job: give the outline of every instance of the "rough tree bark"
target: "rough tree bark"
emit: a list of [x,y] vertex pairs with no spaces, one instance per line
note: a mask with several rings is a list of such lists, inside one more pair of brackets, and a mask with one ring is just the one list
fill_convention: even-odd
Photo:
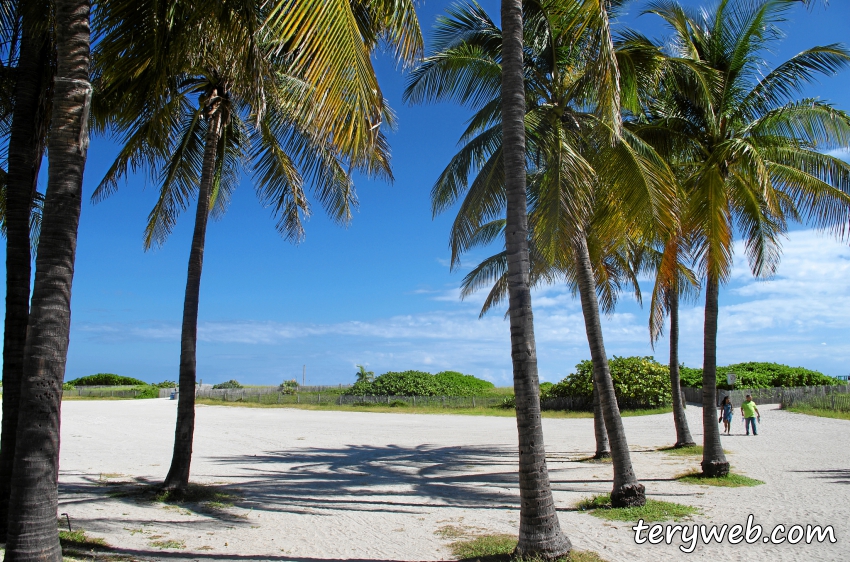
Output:
[[601,459],[610,458],[611,454],[604,418],[597,388],[595,383],[592,384],[593,390],[592,396],[593,402],[594,424],[594,429],[596,445],[596,449],[593,459]]
[[681,389],[678,353],[679,326],[678,317],[679,296],[676,290],[671,290],[668,296],[668,305],[670,313],[670,354],[669,365],[674,422],[677,436],[675,447],[679,448],[695,445],[689,429],[685,412],[684,398]]
[[641,506],[645,504],[645,488],[636,478],[632,465],[625,433],[620,414],[605,352],[600,320],[598,302],[595,291],[596,286],[586,239],[584,233],[579,233],[575,244],[577,275],[582,308],[593,367],[593,382],[598,394],[610,445],[614,472],[614,478],[611,500],[614,507]]
[[[214,102],[208,109],[204,156],[188,270],[183,310],[177,416],[172,462],[164,483],[164,489],[185,492],[188,487],[193,444],[195,412],[196,359],[197,329],[200,287],[206,231],[209,214],[209,206],[215,172],[217,151],[223,124],[221,102]],[[225,92],[213,92],[210,99],[223,96]]]
[[716,349],[719,283],[709,275],[707,280],[704,331],[703,395],[703,413],[704,447],[703,458],[701,465],[704,475],[709,477],[726,476],[729,472],[729,465],[722,448],[719,426],[717,422],[716,389]]
[[58,474],[61,396],[69,339],[71,294],[82,191],[82,184],[88,141],[86,126],[91,97],[89,77],[90,43],[89,0],[55,0],[57,68],[49,145],[49,170],[36,270],[24,357],[18,429],[10,499],[6,562],[38,561],[61,562],[62,556],[57,534]]
[[509,304],[512,358],[519,446],[520,529],[516,554],[523,557],[559,558],[571,550],[571,542],[561,530],[552,495],[545,455],[540,408],[538,375],[529,282],[529,255],[528,248],[524,116],[526,111],[523,65],[522,0],[502,0],[501,13],[503,32],[502,60],[503,64],[502,87],[503,142],[507,203],[506,245],[508,261]]
[[41,22],[32,20],[41,15],[36,10],[48,8],[42,2],[23,2],[19,3],[22,31],[14,94],[15,104],[13,112],[8,151],[8,169],[6,189],[6,309],[3,348],[3,398],[2,435],[0,439],[0,542],[5,542],[8,522],[8,509],[19,412],[20,387],[23,374],[24,351],[29,313],[31,264],[30,217],[45,141],[45,119],[50,110],[42,107],[47,100],[49,56],[48,41]]

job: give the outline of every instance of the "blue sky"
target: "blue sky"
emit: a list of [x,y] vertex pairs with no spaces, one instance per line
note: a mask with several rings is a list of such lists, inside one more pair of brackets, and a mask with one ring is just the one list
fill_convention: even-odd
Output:
[[[460,370],[507,386],[511,381],[508,325],[500,310],[478,320],[481,295],[460,302],[457,288],[467,269],[449,271],[447,237],[452,212],[431,219],[429,189],[453,153],[468,112],[451,104],[406,107],[401,101],[405,75],[385,56],[375,60],[384,93],[398,114],[398,130],[391,135],[395,183],[357,179],[360,207],[348,229],[331,224],[316,206],[303,243],[294,247],[275,232],[269,210],[260,207],[249,180],[244,180],[223,220],[209,223],[200,304],[198,375],[207,383],[234,378],[248,384],[271,384],[300,375],[306,364],[308,385],[352,382],[356,363],[380,373],[390,370]],[[72,304],[72,328],[66,380],[98,372],[112,372],[153,381],[177,378],[183,293],[194,211],[185,213],[169,240],[158,251],[142,252],[142,229],[156,197],[155,185],[134,176],[109,199],[96,205],[83,203]],[[850,248],[806,230],[794,230],[784,245],[784,259],[773,281],[754,281],[739,258],[731,282],[722,292],[718,359],[719,365],[748,360],[776,361],[844,375],[849,371]],[[578,302],[561,286],[537,290],[533,301],[541,378],[555,382],[570,373],[576,363],[589,356]],[[847,42],[850,5],[835,1],[827,9],[795,10],[784,27],[789,36],[774,55],[778,61],[816,43]],[[654,355],[647,336],[647,312],[626,296],[616,312],[602,321],[608,355]],[[702,363],[702,308],[698,302],[682,311],[681,358],[689,366]],[[90,149],[85,181],[85,198],[90,195],[118,149],[109,139],[94,138]],[[850,73],[843,73],[807,92],[850,110]],[[634,19],[643,3],[637,1],[623,20],[654,37],[664,37],[653,15]],[[449,1],[425,1],[418,11],[426,35]],[[480,3],[498,20],[499,2],[490,0]],[[666,341],[660,341],[655,356],[666,363]],[[463,261],[465,266],[486,255],[482,252]]]

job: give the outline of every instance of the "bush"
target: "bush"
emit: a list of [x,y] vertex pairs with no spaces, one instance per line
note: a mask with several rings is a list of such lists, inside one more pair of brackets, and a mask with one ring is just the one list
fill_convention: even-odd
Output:
[[495,387],[492,383],[477,378],[473,376],[451,371],[445,371],[434,375],[421,371],[410,370],[402,372],[387,372],[377,377],[371,382],[360,380],[343,392],[347,395],[406,396],[472,396],[481,394]]
[[283,394],[290,395],[295,393],[299,385],[295,379],[291,380],[283,381],[279,386],[279,391]]
[[152,386],[156,386],[158,388],[176,388],[179,386],[177,382],[173,381],[166,380],[159,383],[156,383]]
[[159,393],[160,387],[157,385],[146,385],[134,388],[133,390],[139,391],[137,395],[133,398],[138,399],[142,399],[159,398]]
[[144,381],[130,377],[120,376],[116,374],[106,373],[101,373],[79,378],[66,382],[73,387],[78,386],[143,386],[149,384]]
[[[659,407],[672,402],[668,368],[649,357],[614,357],[608,361],[616,396],[620,407]],[[576,372],[550,388],[547,397],[581,396],[592,397],[592,364],[590,360],[584,360],[576,366]]]
[[486,392],[494,387],[493,383],[468,375],[453,371],[444,371],[434,375],[434,379],[438,387],[438,394],[445,396],[475,396]]
[[[739,389],[747,389],[827,385],[842,384],[839,380],[819,372],[799,367],[792,367],[775,363],[757,362],[747,362],[717,367],[717,388],[728,390],[733,389],[726,382],[726,373],[733,372],[736,376],[734,388]],[[702,369],[681,367],[681,385],[696,388],[702,388]]]
[[231,380],[221,383],[213,385],[213,389],[240,389],[244,387],[237,381],[231,378]]

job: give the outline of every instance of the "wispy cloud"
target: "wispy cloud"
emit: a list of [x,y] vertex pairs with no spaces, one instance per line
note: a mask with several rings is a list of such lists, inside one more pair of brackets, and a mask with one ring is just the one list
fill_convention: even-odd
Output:
[[[479,320],[478,315],[486,290],[461,302],[456,287],[432,296],[438,310],[372,320],[329,323],[260,322],[251,320],[200,322],[198,336],[202,347],[199,362],[214,355],[223,365],[208,364],[208,369],[225,368],[229,357],[244,354],[274,358],[309,355],[311,362],[333,382],[349,378],[350,365],[368,363],[375,372],[414,368],[430,370],[459,369],[505,384],[510,382],[509,322],[503,318],[504,306]],[[772,360],[803,365],[842,375],[850,361],[850,345],[846,338],[850,325],[850,248],[811,231],[794,232],[784,246],[783,259],[772,281],[754,281],[738,244],[732,281],[721,293],[719,325],[718,362],[722,364],[748,360]],[[568,374],[577,362],[589,356],[580,306],[569,290],[562,285],[540,288],[533,295],[536,339],[542,379],[555,381]],[[617,312],[603,317],[606,351],[612,355],[654,354],[648,340],[647,313],[636,305],[633,298],[623,298]],[[120,324],[75,323],[75,335],[106,345],[130,341],[179,342],[179,324],[143,322]],[[702,361],[703,308],[698,304],[681,312],[681,356],[688,365],[699,365]],[[666,340],[657,345],[659,360],[666,361]]]

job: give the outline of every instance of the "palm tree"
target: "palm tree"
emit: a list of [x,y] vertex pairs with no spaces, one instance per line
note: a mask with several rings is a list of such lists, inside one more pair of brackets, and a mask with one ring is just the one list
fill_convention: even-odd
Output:
[[653,344],[662,333],[664,316],[669,313],[670,322],[669,341],[669,366],[674,424],[676,432],[675,449],[695,445],[689,429],[685,412],[684,398],[681,389],[678,352],[679,346],[679,323],[678,316],[680,296],[690,297],[695,295],[698,285],[695,275],[685,264],[686,258],[686,243],[681,235],[674,235],[664,241],[662,249],[654,265],[655,273],[655,281],[650,308],[651,312],[649,325],[650,339]]
[[89,2],[85,0],[55,0],[57,66],[48,150],[50,164],[42,227],[25,350],[20,402],[20,423],[18,427],[13,469],[5,561],[62,561],[56,526],[58,498],[59,416],[70,325],[70,302],[83,175],[88,142],[87,121],[91,91],[89,79]]
[[[532,6],[526,6],[526,51],[537,55],[525,61],[526,103],[525,125],[530,143],[525,160],[540,168],[531,174],[532,228],[538,251],[560,271],[568,270],[567,263],[580,267],[581,271],[573,269],[588,322],[588,336],[596,358],[594,382],[598,390],[615,464],[615,487],[612,500],[618,504],[642,504],[643,488],[634,477],[598,327],[598,306],[586,235],[595,198],[609,203],[596,208],[607,209],[609,234],[617,232],[625,215],[644,216],[669,215],[670,196],[662,194],[672,182],[664,183],[664,167],[646,146],[634,139],[635,149],[622,142],[611,142],[618,134],[617,64],[604,9],[592,1],[547,6],[536,18]],[[500,94],[497,81],[501,74],[501,32],[477,5],[452,9],[450,18],[439,22],[436,53],[414,72],[406,94],[410,100],[454,98],[477,109],[461,141],[464,145],[443,173],[431,193],[435,213],[449,207],[469,187],[452,229],[453,264],[481,226],[501,213],[507,199],[507,177],[500,174],[505,152],[501,133]],[[629,186],[618,194],[614,188],[599,196],[606,185]],[[631,63],[644,64],[629,53],[622,53]],[[629,212],[615,212],[617,198]],[[564,67],[585,69],[577,77],[574,70],[564,71]],[[595,109],[591,114],[581,109],[589,105]],[[589,160],[592,153],[598,174]],[[475,179],[467,181],[475,169]]]
[[756,276],[772,275],[780,256],[779,237],[787,231],[787,221],[807,221],[843,236],[850,212],[850,165],[819,151],[850,145],[850,116],[819,99],[795,99],[804,86],[820,74],[829,75],[850,65],[850,54],[841,44],[809,48],[764,74],[762,53],[780,38],[777,26],[794,3],[786,0],[761,0],[754,2],[721,1],[712,13],[690,11],[672,0],[650,2],[647,11],[659,15],[674,32],[669,55],[684,64],[672,65],[662,83],[662,94],[646,108],[645,124],[637,131],[672,163],[681,178],[687,200],[682,230],[691,239],[701,275],[706,278],[703,380],[704,475],[713,476],[727,475],[730,467],[722,450],[716,418],[716,353],[719,286],[727,280],[732,267],[732,249],[736,228],[742,235],[751,269]]
[[[617,135],[618,124],[612,106],[619,108],[616,62],[596,55],[601,51],[615,57],[604,10],[591,1],[553,7],[545,18],[527,20],[526,38],[537,56],[526,62],[527,111],[526,122],[530,143],[527,160],[540,169],[532,173],[531,188],[533,233],[539,252],[559,271],[571,271],[578,286],[587,322],[589,343],[594,354],[594,381],[600,399],[615,466],[615,488],[611,497],[616,504],[642,504],[644,488],[635,480],[598,326],[598,308],[587,238],[595,199],[608,204],[596,206],[607,214],[607,236],[622,230],[624,216],[653,216],[664,209],[648,210],[654,204],[670,205],[658,172],[649,169],[663,164],[635,139],[636,149],[624,142],[611,142]],[[456,22],[446,21],[443,48],[414,74],[414,81],[408,92],[411,97],[454,97],[479,109],[462,139],[464,146],[445,170],[431,194],[436,212],[452,204],[466,186],[469,174],[478,169],[454,223],[451,243],[454,263],[480,225],[502,212],[504,197],[503,179],[498,173],[503,154],[498,128],[498,90],[486,78],[499,73],[499,31],[482,11],[471,8],[455,17]],[[613,189],[600,196],[606,186],[629,186],[620,193]],[[643,64],[630,53],[621,53],[631,63]],[[579,75],[561,68],[561,61],[566,68],[585,68]],[[631,213],[617,212],[616,199]],[[581,110],[589,105],[595,109],[590,113]]]
[[356,382],[370,383],[374,381],[375,376],[373,371],[366,371],[365,367],[361,365],[357,365],[358,371],[356,374]]
[[523,48],[523,6],[521,0],[501,0],[501,18],[503,27],[501,57],[501,105],[506,217],[505,239],[508,258],[508,282],[511,349],[519,442],[519,483],[521,502],[519,538],[516,553],[519,557],[532,556],[554,558],[566,555],[571,549],[571,542],[561,531],[552,495],[546,463],[540,412],[539,383],[529,280],[525,154],[525,98]]
[[[22,0],[3,7],[12,11],[3,18],[4,43],[9,45],[9,62],[3,66],[3,130],[9,134],[8,165],[2,188],[2,226],[6,241],[6,309],[3,346],[3,418],[0,442],[0,542],[5,539],[18,420],[18,413],[30,295],[31,271],[31,228],[38,226],[37,215],[33,215],[33,206],[40,202],[36,195],[37,178],[46,142],[46,125],[49,118],[50,88],[54,67],[47,26],[49,9],[44,2]],[[12,64],[17,55],[17,66]],[[20,45],[17,54],[14,45]]]
[[[391,178],[386,140],[377,125],[373,124],[368,145],[358,131],[370,120],[374,109],[345,104],[348,131],[338,130],[331,136],[322,130],[316,107],[327,102],[292,61],[292,52],[278,52],[274,36],[261,24],[270,16],[262,5],[234,13],[224,4],[212,16],[184,3],[174,3],[188,15],[172,28],[158,28],[155,4],[147,14],[152,27],[161,33],[148,38],[150,42],[136,46],[132,33],[138,19],[123,20],[127,3],[117,2],[99,10],[104,29],[110,29],[99,46],[99,82],[103,92],[103,123],[125,132],[125,146],[94,195],[96,199],[111,193],[122,175],[142,162],[161,175],[160,197],[149,218],[144,247],[165,241],[179,215],[197,190],[198,202],[189,264],[182,326],[178,415],[172,464],[163,486],[183,492],[188,485],[194,423],[198,302],[207,219],[211,213],[222,212],[237,181],[240,162],[251,162],[260,199],[271,204],[278,217],[277,230],[296,243],[303,237],[302,217],[310,212],[302,184],[311,182],[317,196],[333,219],[345,224],[357,202],[347,168]],[[128,50],[144,70],[140,78],[127,81],[127,63],[114,55]],[[364,25],[394,25],[395,21],[370,8],[356,20]],[[381,104],[380,119],[391,125],[392,114]],[[156,51],[155,44],[174,44],[174,53]],[[150,84],[165,84],[160,95],[150,95]],[[374,37],[392,30],[369,29]],[[418,27],[406,32],[418,36]],[[113,113],[116,106],[123,110],[118,116]]]

